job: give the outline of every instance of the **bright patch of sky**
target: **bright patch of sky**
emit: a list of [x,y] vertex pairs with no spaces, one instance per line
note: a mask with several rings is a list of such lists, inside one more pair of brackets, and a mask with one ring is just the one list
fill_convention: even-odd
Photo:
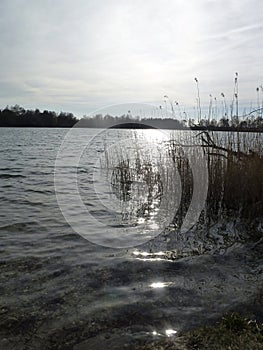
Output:
[[0,41],[1,45],[0,64],[0,108],[18,103],[26,108],[36,108],[72,112],[79,117],[96,109],[111,104],[135,102],[161,104],[165,95],[185,106],[196,106],[196,86],[193,78],[198,77],[200,88],[201,100],[205,104],[209,104],[209,93],[218,98],[223,91],[230,104],[233,93],[233,84],[235,72],[239,72],[239,98],[246,104],[257,103],[257,95],[256,88],[263,83],[263,2],[259,0],[187,0],[103,0],[99,1],[93,0],[0,0]]

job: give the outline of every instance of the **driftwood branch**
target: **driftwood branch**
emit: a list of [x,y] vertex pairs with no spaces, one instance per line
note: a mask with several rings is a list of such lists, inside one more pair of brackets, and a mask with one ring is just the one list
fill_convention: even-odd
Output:
[[[221,146],[217,145],[212,139],[210,135],[207,131],[202,131],[204,132],[200,133],[203,144],[202,146],[208,147],[213,149],[223,151],[230,155],[238,157],[250,157],[251,155],[252,154],[248,154],[241,151],[235,151],[231,149]],[[204,138],[203,134],[202,136],[203,133],[205,136]]]
[[[248,154],[239,150],[240,151],[236,151],[229,148],[217,145],[213,139],[211,137],[208,131],[202,131],[202,132],[196,135],[196,137],[201,136],[201,139],[202,143],[199,147],[206,148],[213,150],[216,150],[221,151],[226,153],[227,155],[221,153],[217,153],[212,151],[210,153],[208,150],[208,154],[211,155],[217,156],[221,156],[227,159],[229,155],[230,156],[234,156],[238,158],[249,158],[255,155],[251,152]],[[166,142],[175,147],[190,148],[198,147],[196,146],[198,145],[194,144],[182,144],[180,143],[176,140],[170,140]]]

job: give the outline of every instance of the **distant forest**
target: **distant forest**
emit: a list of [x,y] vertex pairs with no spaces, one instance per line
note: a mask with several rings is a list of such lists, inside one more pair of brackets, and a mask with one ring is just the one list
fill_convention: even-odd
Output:
[[210,120],[205,118],[199,120],[197,124],[194,119],[189,118],[183,120],[179,120],[171,118],[146,118],[132,117],[129,113],[119,116],[103,115],[99,114],[89,117],[84,117],[79,120],[72,113],[60,112],[59,114],[53,111],[44,110],[42,113],[39,109],[31,110],[26,110],[18,105],[0,109],[0,127],[58,127],[69,128],[74,126],[92,128],[107,128],[111,127],[124,128],[152,128],[175,129],[220,130],[229,130],[252,131],[263,132],[263,123],[262,110],[251,113],[248,116],[242,117],[233,116],[231,119],[225,116],[218,120],[214,119]]
[[56,112],[44,110],[42,113],[39,109],[31,110],[26,110],[22,107],[18,105],[7,107],[0,111],[0,127],[73,127],[78,120],[72,113],[66,113],[62,112],[58,114]]

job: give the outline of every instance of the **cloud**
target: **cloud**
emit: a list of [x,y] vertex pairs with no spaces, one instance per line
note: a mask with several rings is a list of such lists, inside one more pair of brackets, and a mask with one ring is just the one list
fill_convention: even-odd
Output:
[[259,0],[227,1],[192,0],[188,1],[148,0],[143,2],[136,0],[119,1],[115,0],[100,1],[90,0],[63,1],[17,0],[10,1],[2,0],[0,4],[1,17],[0,22],[0,38],[2,48],[0,58],[1,69],[0,82],[2,89],[0,96],[0,105],[4,106],[12,101],[25,105],[33,104],[56,110],[61,109],[69,110],[81,115],[91,110],[111,103],[161,101],[163,95],[167,94],[187,105],[195,104],[195,87],[193,79],[196,75],[202,83],[201,92],[207,100],[210,92],[216,94],[225,89],[232,90],[232,79],[235,71],[239,72],[243,87],[242,98],[249,100],[255,89],[263,80],[262,72],[263,64],[261,59],[263,52],[261,45],[263,35],[261,14],[263,9],[263,5]]

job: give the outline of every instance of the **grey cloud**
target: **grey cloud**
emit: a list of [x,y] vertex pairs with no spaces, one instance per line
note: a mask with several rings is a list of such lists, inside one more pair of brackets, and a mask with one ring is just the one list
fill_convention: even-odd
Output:
[[1,99],[3,105],[16,98],[24,104],[32,103],[71,110],[85,113],[87,108],[91,109],[112,102],[141,99],[146,101],[162,98],[163,92],[189,101],[195,97],[189,97],[189,86],[192,92],[192,78],[197,75],[209,82],[205,90],[214,89],[212,81],[217,75],[222,88],[232,79],[231,73],[239,69],[241,79],[249,80],[249,73],[252,78],[245,88],[246,94],[263,80],[262,72],[263,68],[261,43],[263,38],[262,17],[263,3],[258,0],[187,1],[150,0],[142,2],[138,0],[119,1],[115,0],[100,1],[90,0],[59,0],[55,1],[47,0],[1,0],[0,5],[0,36],[1,50],[0,59]]

